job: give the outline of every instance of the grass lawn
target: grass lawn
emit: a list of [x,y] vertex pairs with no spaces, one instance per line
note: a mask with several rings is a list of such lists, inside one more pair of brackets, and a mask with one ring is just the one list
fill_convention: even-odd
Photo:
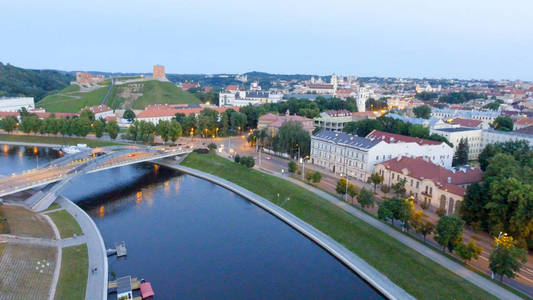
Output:
[[57,203],[55,202],[51,204],[48,209],[44,210],[47,211],[48,211],[61,208],[61,206]]
[[83,233],[79,225],[72,215],[65,210],[61,210],[47,214],[53,221],[56,225],[62,239],[65,238],[73,237],[75,234],[79,236]]
[[[202,155],[192,152],[181,164],[221,177],[237,184],[275,203],[313,226],[342,244],[363,259],[398,285],[417,298],[426,299],[494,299],[493,296],[430,260],[384,233],[305,189],[286,181],[253,169],[249,169],[213,154]],[[279,200],[276,193],[280,194]],[[290,200],[286,201],[289,196]]]
[[20,135],[0,134],[0,145],[2,141],[17,142],[35,143],[50,144],[69,145],[86,144],[90,147],[94,148],[97,147],[117,145],[121,145],[121,143],[109,141],[96,140],[88,139],[80,137],[72,137],[50,136],[24,135]]
[[99,105],[101,101],[107,93],[108,86],[104,86],[95,90],[88,92],[72,92],[73,87],[69,86],[55,94],[50,95],[37,102],[36,105],[44,108],[49,112],[79,112],[84,106],[90,106]]
[[41,215],[23,207],[14,205],[2,205],[0,208],[0,214],[7,219],[7,229],[11,235],[40,238],[54,238],[55,236],[52,228],[45,218]]
[[62,253],[61,268],[59,278],[54,299],[85,299],[88,271],[88,253],[87,246],[84,244],[77,246],[63,248]]
[[144,109],[147,105],[154,104],[200,104],[201,102],[197,97],[187,92],[182,90],[172,83],[171,82],[149,81],[145,81],[143,89],[143,95],[136,100],[133,106],[134,109]]

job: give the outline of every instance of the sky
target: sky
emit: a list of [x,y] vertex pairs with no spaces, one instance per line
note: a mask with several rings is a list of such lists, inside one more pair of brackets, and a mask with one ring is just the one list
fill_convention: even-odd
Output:
[[84,1],[62,0],[5,0],[0,2],[0,61],[25,68],[119,72],[151,72],[153,64],[165,65],[167,73],[240,73],[255,71],[283,74],[333,74],[365,76],[437,78],[533,80],[533,0],[449,0],[445,1],[417,0],[323,0],[270,0],[266,1],[216,0],[173,1],[169,0],[98,0]]

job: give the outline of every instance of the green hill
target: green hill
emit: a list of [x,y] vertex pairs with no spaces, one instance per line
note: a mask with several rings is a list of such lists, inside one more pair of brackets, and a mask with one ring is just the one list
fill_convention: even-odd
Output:
[[47,96],[36,104],[37,106],[45,108],[46,111],[53,112],[79,112],[84,106],[90,106],[99,105],[110,87],[106,86],[87,92],[80,92],[79,86],[75,85],[71,85],[52,95]]
[[200,104],[201,102],[197,97],[190,93],[182,90],[174,84],[170,82],[162,82],[153,80],[151,81],[139,82],[115,86],[108,100],[107,104],[113,109],[122,108],[144,109],[147,105],[156,104]]
[[25,96],[34,97],[36,101],[40,100],[52,91],[60,90],[68,86],[70,81],[74,80],[74,76],[70,74],[60,72],[53,70],[33,70],[20,68],[7,64],[5,65],[0,62],[0,96]]

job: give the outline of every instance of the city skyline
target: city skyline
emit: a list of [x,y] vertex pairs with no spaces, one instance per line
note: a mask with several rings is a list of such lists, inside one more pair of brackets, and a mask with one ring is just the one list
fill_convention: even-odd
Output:
[[[505,4],[494,1],[480,1],[436,3],[413,1],[399,3],[359,1],[355,3],[344,1],[323,2],[279,1],[249,4],[243,1],[232,1],[222,4],[205,1],[175,3],[160,1],[147,5],[141,1],[115,1],[111,3],[98,1],[87,4],[58,0],[45,3],[27,1],[1,4],[5,16],[0,22],[3,28],[11,28],[5,34],[5,40],[10,42],[0,60],[23,68],[143,73],[150,72],[152,64],[164,64],[168,74],[200,73],[209,74],[257,71],[280,74],[307,74],[328,75],[333,73],[346,75],[390,77],[533,80],[530,70],[533,60],[528,54],[533,45],[533,40],[527,32],[531,26],[533,4],[526,1],[515,1]],[[25,14],[24,22],[14,18]]]

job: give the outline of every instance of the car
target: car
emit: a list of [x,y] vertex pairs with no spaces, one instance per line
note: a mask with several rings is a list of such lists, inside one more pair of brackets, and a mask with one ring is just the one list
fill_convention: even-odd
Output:
[[267,160],[271,160],[271,157],[270,156],[266,156],[265,160],[266,159]]
[[137,155],[134,153],[132,153],[127,156],[129,157],[134,157]]

